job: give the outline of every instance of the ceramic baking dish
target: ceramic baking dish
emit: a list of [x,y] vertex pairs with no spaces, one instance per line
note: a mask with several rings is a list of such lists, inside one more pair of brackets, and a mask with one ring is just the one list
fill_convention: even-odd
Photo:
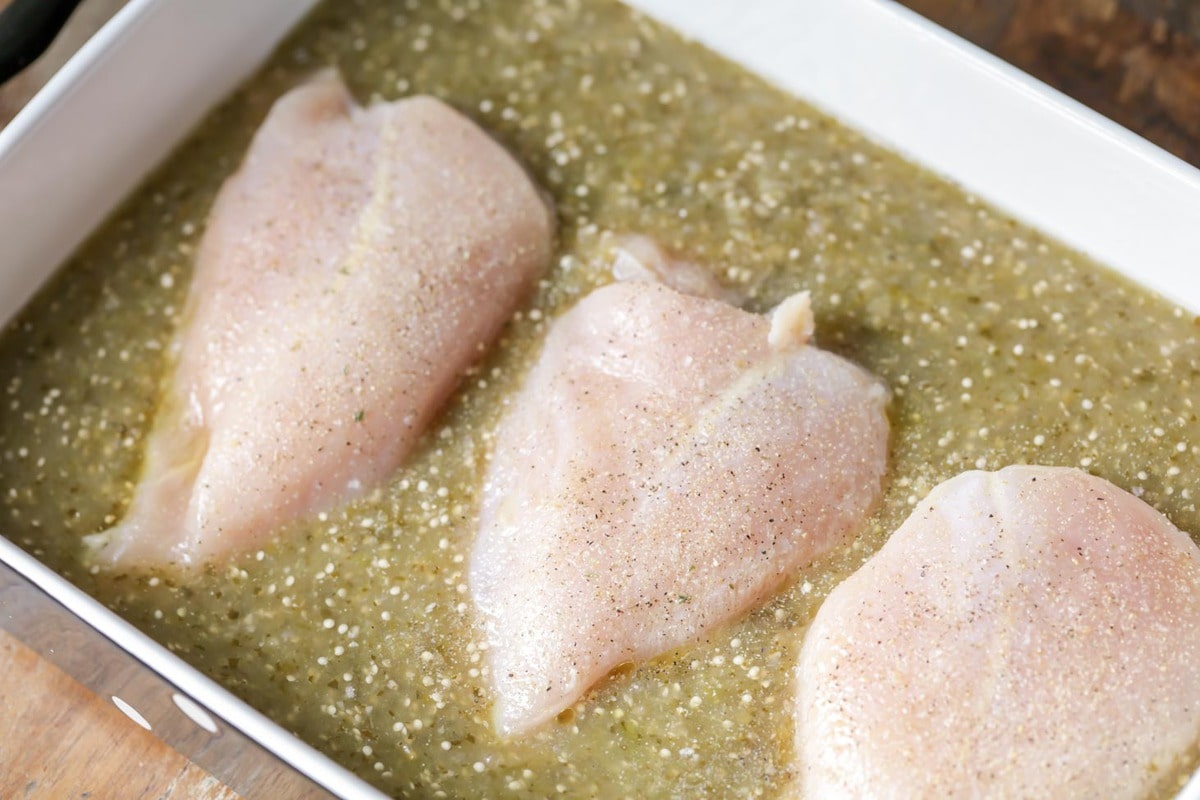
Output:
[[[966,187],[970,191],[1192,310],[1200,311],[1200,172],[1040,83],[887,0],[633,0],[636,5],[895,150]],[[70,253],[207,112],[253,70],[316,0],[133,0],[61,71],[0,136],[0,319],[10,318]],[[0,624],[246,797],[379,797],[377,792],[222,689],[0,536]],[[1180,796],[1200,800],[1200,778],[1194,778]]]

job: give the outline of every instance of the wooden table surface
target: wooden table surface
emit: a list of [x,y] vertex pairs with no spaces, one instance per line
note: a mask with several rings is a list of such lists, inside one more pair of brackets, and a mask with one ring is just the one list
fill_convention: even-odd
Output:
[[94,798],[142,798],[234,800],[239,796],[148,732],[131,722],[114,706],[100,698],[8,634],[0,631],[0,798]]
[[[1195,164],[1200,162],[1200,0],[903,0],[908,5],[1063,90]],[[14,638],[0,630],[0,798],[91,798],[194,798],[198,800],[229,800],[237,795]],[[47,56],[0,90],[0,126],[4,126],[43,82],[126,0],[85,0]]]

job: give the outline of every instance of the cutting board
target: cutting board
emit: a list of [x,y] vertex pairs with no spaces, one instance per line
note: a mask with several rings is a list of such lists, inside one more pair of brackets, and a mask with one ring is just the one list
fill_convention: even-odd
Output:
[[122,798],[161,798],[168,800],[237,800],[238,794],[124,716],[114,705],[99,697],[7,633],[0,630],[0,797],[48,800]]

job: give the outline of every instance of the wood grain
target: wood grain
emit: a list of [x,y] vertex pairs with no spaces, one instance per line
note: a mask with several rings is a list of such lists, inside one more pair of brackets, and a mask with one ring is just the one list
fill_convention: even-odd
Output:
[[0,797],[55,800],[70,798],[139,798],[237,800],[238,795],[123,715],[116,707],[100,698],[8,634],[0,630],[0,758]]
[[1173,3],[1168,0],[898,0],[908,6],[1195,165],[1200,167],[1200,0]]

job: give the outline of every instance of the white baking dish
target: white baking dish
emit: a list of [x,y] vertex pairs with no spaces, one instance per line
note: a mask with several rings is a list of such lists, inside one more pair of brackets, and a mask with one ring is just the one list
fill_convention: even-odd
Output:
[[[976,194],[1193,310],[1200,310],[1200,172],[1025,75],[886,0],[632,0],[638,6]],[[8,319],[82,240],[211,107],[257,66],[315,0],[134,0],[52,80],[0,137],[0,318]],[[97,641],[98,652],[144,674],[141,683],[124,675],[122,692],[138,683],[144,693],[133,706],[151,728],[247,796],[261,796],[266,785],[247,773],[295,769],[329,792],[348,798],[379,794],[224,691],[6,540],[0,537],[0,622],[99,691],[116,693],[111,676],[79,675],[78,658],[53,644],[55,626],[76,626]],[[1182,796],[1200,800],[1200,779],[1194,779]],[[179,713],[191,720],[180,734]]]

